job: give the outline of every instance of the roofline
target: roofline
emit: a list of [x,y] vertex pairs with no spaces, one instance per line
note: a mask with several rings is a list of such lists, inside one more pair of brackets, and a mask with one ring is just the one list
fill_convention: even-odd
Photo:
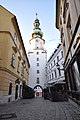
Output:
[[55,49],[53,53],[50,57],[47,62],[49,62],[58,50],[59,50],[60,46],[62,46],[62,44],[60,42],[59,44],[56,49]]
[[4,7],[5,6],[0,5],[0,7],[1,7],[11,14],[12,16],[16,16],[14,14]]
[[29,61],[27,56],[26,52],[23,41],[19,27],[16,16],[4,7],[1,5],[0,6],[1,7],[5,10],[9,12],[12,16],[12,23],[14,19],[15,22],[17,27],[21,40],[23,47],[26,57],[26,58],[28,62],[28,66],[30,67]]

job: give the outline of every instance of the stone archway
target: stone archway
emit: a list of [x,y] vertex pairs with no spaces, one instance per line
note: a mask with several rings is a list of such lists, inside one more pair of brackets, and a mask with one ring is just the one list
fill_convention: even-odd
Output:
[[40,85],[36,85],[34,88],[35,93],[35,97],[43,97],[43,89]]

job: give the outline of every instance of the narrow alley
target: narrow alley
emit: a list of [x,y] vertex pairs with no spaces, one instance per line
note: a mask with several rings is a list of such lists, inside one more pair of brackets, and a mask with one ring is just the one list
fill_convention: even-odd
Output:
[[80,109],[78,108],[77,108],[68,102],[52,102],[48,100],[44,100],[43,98],[36,98],[32,99],[22,99],[15,102],[10,103],[2,105],[0,105],[0,120],[80,120]]

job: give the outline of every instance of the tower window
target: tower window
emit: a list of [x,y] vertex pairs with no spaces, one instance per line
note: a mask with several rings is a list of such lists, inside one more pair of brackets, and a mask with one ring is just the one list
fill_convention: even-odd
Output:
[[39,63],[37,63],[37,66],[39,66]]
[[39,58],[37,58],[37,61],[39,61]]
[[35,53],[38,55],[39,53],[40,52]]
[[37,73],[39,73],[39,70],[37,70]]
[[35,83],[39,84],[40,83],[39,80],[39,76],[37,79],[37,82]]

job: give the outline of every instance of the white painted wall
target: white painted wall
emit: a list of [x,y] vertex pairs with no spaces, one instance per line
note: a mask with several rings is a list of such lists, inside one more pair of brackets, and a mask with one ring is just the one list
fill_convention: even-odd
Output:
[[[61,44],[59,48],[55,48],[57,49],[56,52],[55,51],[49,59],[47,63],[47,83],[52,83],[59,80],[65,80],[64,73],[64,71],[62,70],[60,70],[61,74],[61,76],[59,76],[59,71],[56,66],[56,63],[58,62],[59,66],[60,64],[60,69],[64,68],[63,67],[62,63],[64,63],[64,59],[63,59],[61,51],[64,51],[62,50],[62,46]],[[56,69],[56,73],[57,77],[55,77],[55,72],[54,72]],[[58,61],[57,60],[57,56],[59,56],[59,61]],[[52,74],[53,72],[53,76],[52,78]],[[55,65],[54,63],[55,60]]]
[[[44,40],[38,37],[38,39],[37,37],[29,42],[31,42],[30,46],[31,44],[28,54],[28,56],[30,64],[29,77],[29,83],[28,83],[30,87],[34,88],[36,85],[41,85],[39,86],[44,87],[44,83],[46,82],[46,67],[47,57],[47,53],[45,49],[44,48]],[[37,82],[37,77],[39,77],[39,81],[40,83],[39,84],[35,83]],[[40,72],[38,75],[37,70],[41,71]],[[39,61],[37,61],[37,58],[39,58]],[[37,66],[37,63],[39,63],[39,66]],[[36,38],[38,41],[37,43]],[[36,53],[39,52],[39,54]],[[33,42],[34,41],[36,42]]]

